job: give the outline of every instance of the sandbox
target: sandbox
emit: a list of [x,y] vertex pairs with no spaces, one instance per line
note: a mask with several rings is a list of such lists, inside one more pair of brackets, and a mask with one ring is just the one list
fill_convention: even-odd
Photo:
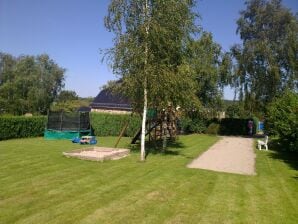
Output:
[[86,160],[100,161],[109,160],[115,160],[120,159],[127,156],[129,154],[129,150],[127,149],[116,148],[98,147],[89,147],[91,148],[87,148],[75,150],[68,152],[63,152],[63,155],[67,157],[72,157],[81,159]]

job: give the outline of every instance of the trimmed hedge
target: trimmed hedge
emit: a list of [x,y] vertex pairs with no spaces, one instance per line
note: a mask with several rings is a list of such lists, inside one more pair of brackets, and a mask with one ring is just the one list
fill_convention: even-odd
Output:
[[[12,116],[6,117],[0,117],[0,140],[29,137],[43,136],[47,119],[47,116],[22,117],[24,116]],[[132,137],[137,131],[140,127],[141,123],[141,118],[136,115],[132,116],[128,115],[103,113],[91,113],[91,123],[94,135],[99,136],[118,136],[123,127],[129,119],[129,124],[123,136],[128,136]]]
[[128,114],[119,114],[99,113],[91,113],[91,122],[94,134],[94,135],[99,136],[118,136],[127,121],[129,121],[129,124],[123,136],[126,136],[133,137],[140,127],[141,123],[141,119],[139,116],[135,115],[132,116]]
[[225,118],[220,120],[216,119],[206,120],[208,119],[195,119],[191,120],[191,119],[186,120],[188,121],[185,126],[182,126],[184,132],[187,133],[192,133],[196,132],[196,129],[192,128],[192,129],[188,127],[199,127],[200,133],[203,132],[207,134],[231,135],[239,136],[240,135],[248,135],[249,131],[248,126],[248,121],[251,120],[254,122],[253,129],[253,134],[255,134],[257,129],[258,121],[256,118],[252,119],[229,118],[228,118]]
[[248,119],[229,118],[225,118],[225,119],[220,120],[219,134],[222,135],[247,135],[249,130],[248,129]]
[[[91,123],[94,135],[99,136],[118,136],[127,121],[129,121],[129,124],[123,136],[133,137],[139,129],[141,124],[141,118],[137,115],[132,116],[127,114],[92,113],[91,114]],[[226,118],[221,120],[187,119],[182,122],[184,124],[182,128],[187,133],[195,132],[200,133],[204,132],[208,134],[233,135],[248,135],[248,119]],[[43,136],[45,125],[47,118],[46,116],[37,116],[31,117],[14,116],[10,117],[0,117],[0,140],[16,138]],[[254,135],[257,127],[257,120],[254,118]]]
[[16,138],[33,137],[42,136],[44,132],[46,120],[46,117],[44,116],[25,117],[21,116],[12,116],[6,117],[0,117],[0,140],[10,139],[12,138]]

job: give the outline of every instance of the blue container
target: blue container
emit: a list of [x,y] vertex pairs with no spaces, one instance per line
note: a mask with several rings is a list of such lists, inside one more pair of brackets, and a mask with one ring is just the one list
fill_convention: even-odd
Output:
[[264,131],[264,122],[259,122],[259,128],[258,126],[259,131]]

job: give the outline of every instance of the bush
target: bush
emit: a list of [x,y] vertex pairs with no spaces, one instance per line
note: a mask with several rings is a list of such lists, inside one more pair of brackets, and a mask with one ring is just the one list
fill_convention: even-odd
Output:
[[219,133],[220,125],[221,124],[216,123],[212,122],[214,123],[211,123],[208,127],[205,132],[206,134],[217,135]]
[[298,94],[293,92],[286,92],[284,95],[274,101],[269,105],[267,109],[265,126],[269,134],[277,134],[280,138],[280,140],[286,148],[290,150],[294,150],[298,151]]
[[253,121],[254,126],[253,127],[253,133],[256,134],[258,130],[259,123],[259,119],[258,118],[254,116],[252,119]]
[[46,120],[45,116],[26,117],[20,116],[7,116],[3,117],[0,117],[0,140],[15,138],[34,137],[38,136],[42,136],[44,132]]
[[94,130],[94,134],[97,136],[118,136],[120,132],[126,123],[128,121],[129,121],[129,125],[125,131],[123,136],[127,136],[132,137],[137,131],[141,126],[141,121],[140,117],[136,115],[132,116],[131,116],[127,114],[120,114],[98,113],[91,113],[91,121],[92,129]]
[[185,117],[181,119],[181,127],[183,132],[186,133],[202,133],[206,130],[207,126],[207,120],[203,118],[199,118],[197,117],[192,119],[188,117]]

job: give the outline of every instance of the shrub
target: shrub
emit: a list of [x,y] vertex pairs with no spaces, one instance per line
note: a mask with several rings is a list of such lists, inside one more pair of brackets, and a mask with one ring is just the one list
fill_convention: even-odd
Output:
[[139,116],[135,115],[131,116],[127,114],[119,114],[99,113],[91,113],[91,124],[94,131],[94,134],[98,136],[118,136],[120,132],[126,123],[128,121],[129,121],[129,125],[124,133],[124,136],[128,136],[132,137],[137,131],[140,127],[141,123],[141,120]]
[[253,127],[253,132],[254,134],[257,133],[258,130],[259,120],[258,118],[254,116],[252,119],[253,121],[254,126]]
[[207,120],[203,118],[199,118],[197,117],[192,119],[188,117],[185,117],[181,119],[181,127],[184,133],[202,133],[206,130],[207,126]]
[[294,150],[298,151],[298,94],[293,92],[286,92],[284,95],[274,101],[269,105],[267,109],[265,126],[269,133],[270,134],[277,134],[280,138],[280,140],[287,149]]
[[208,127],[205,132],[206,134],[217,135],[219,133],[220,125],[219,123],[213,123],[215,122],[211,123]]
[[45,116],[24,117],[22,116],[6,116],[4,117],[0,117],[0,140],[15,138],[31,137],[42,136],[45,128],[46,118]]

